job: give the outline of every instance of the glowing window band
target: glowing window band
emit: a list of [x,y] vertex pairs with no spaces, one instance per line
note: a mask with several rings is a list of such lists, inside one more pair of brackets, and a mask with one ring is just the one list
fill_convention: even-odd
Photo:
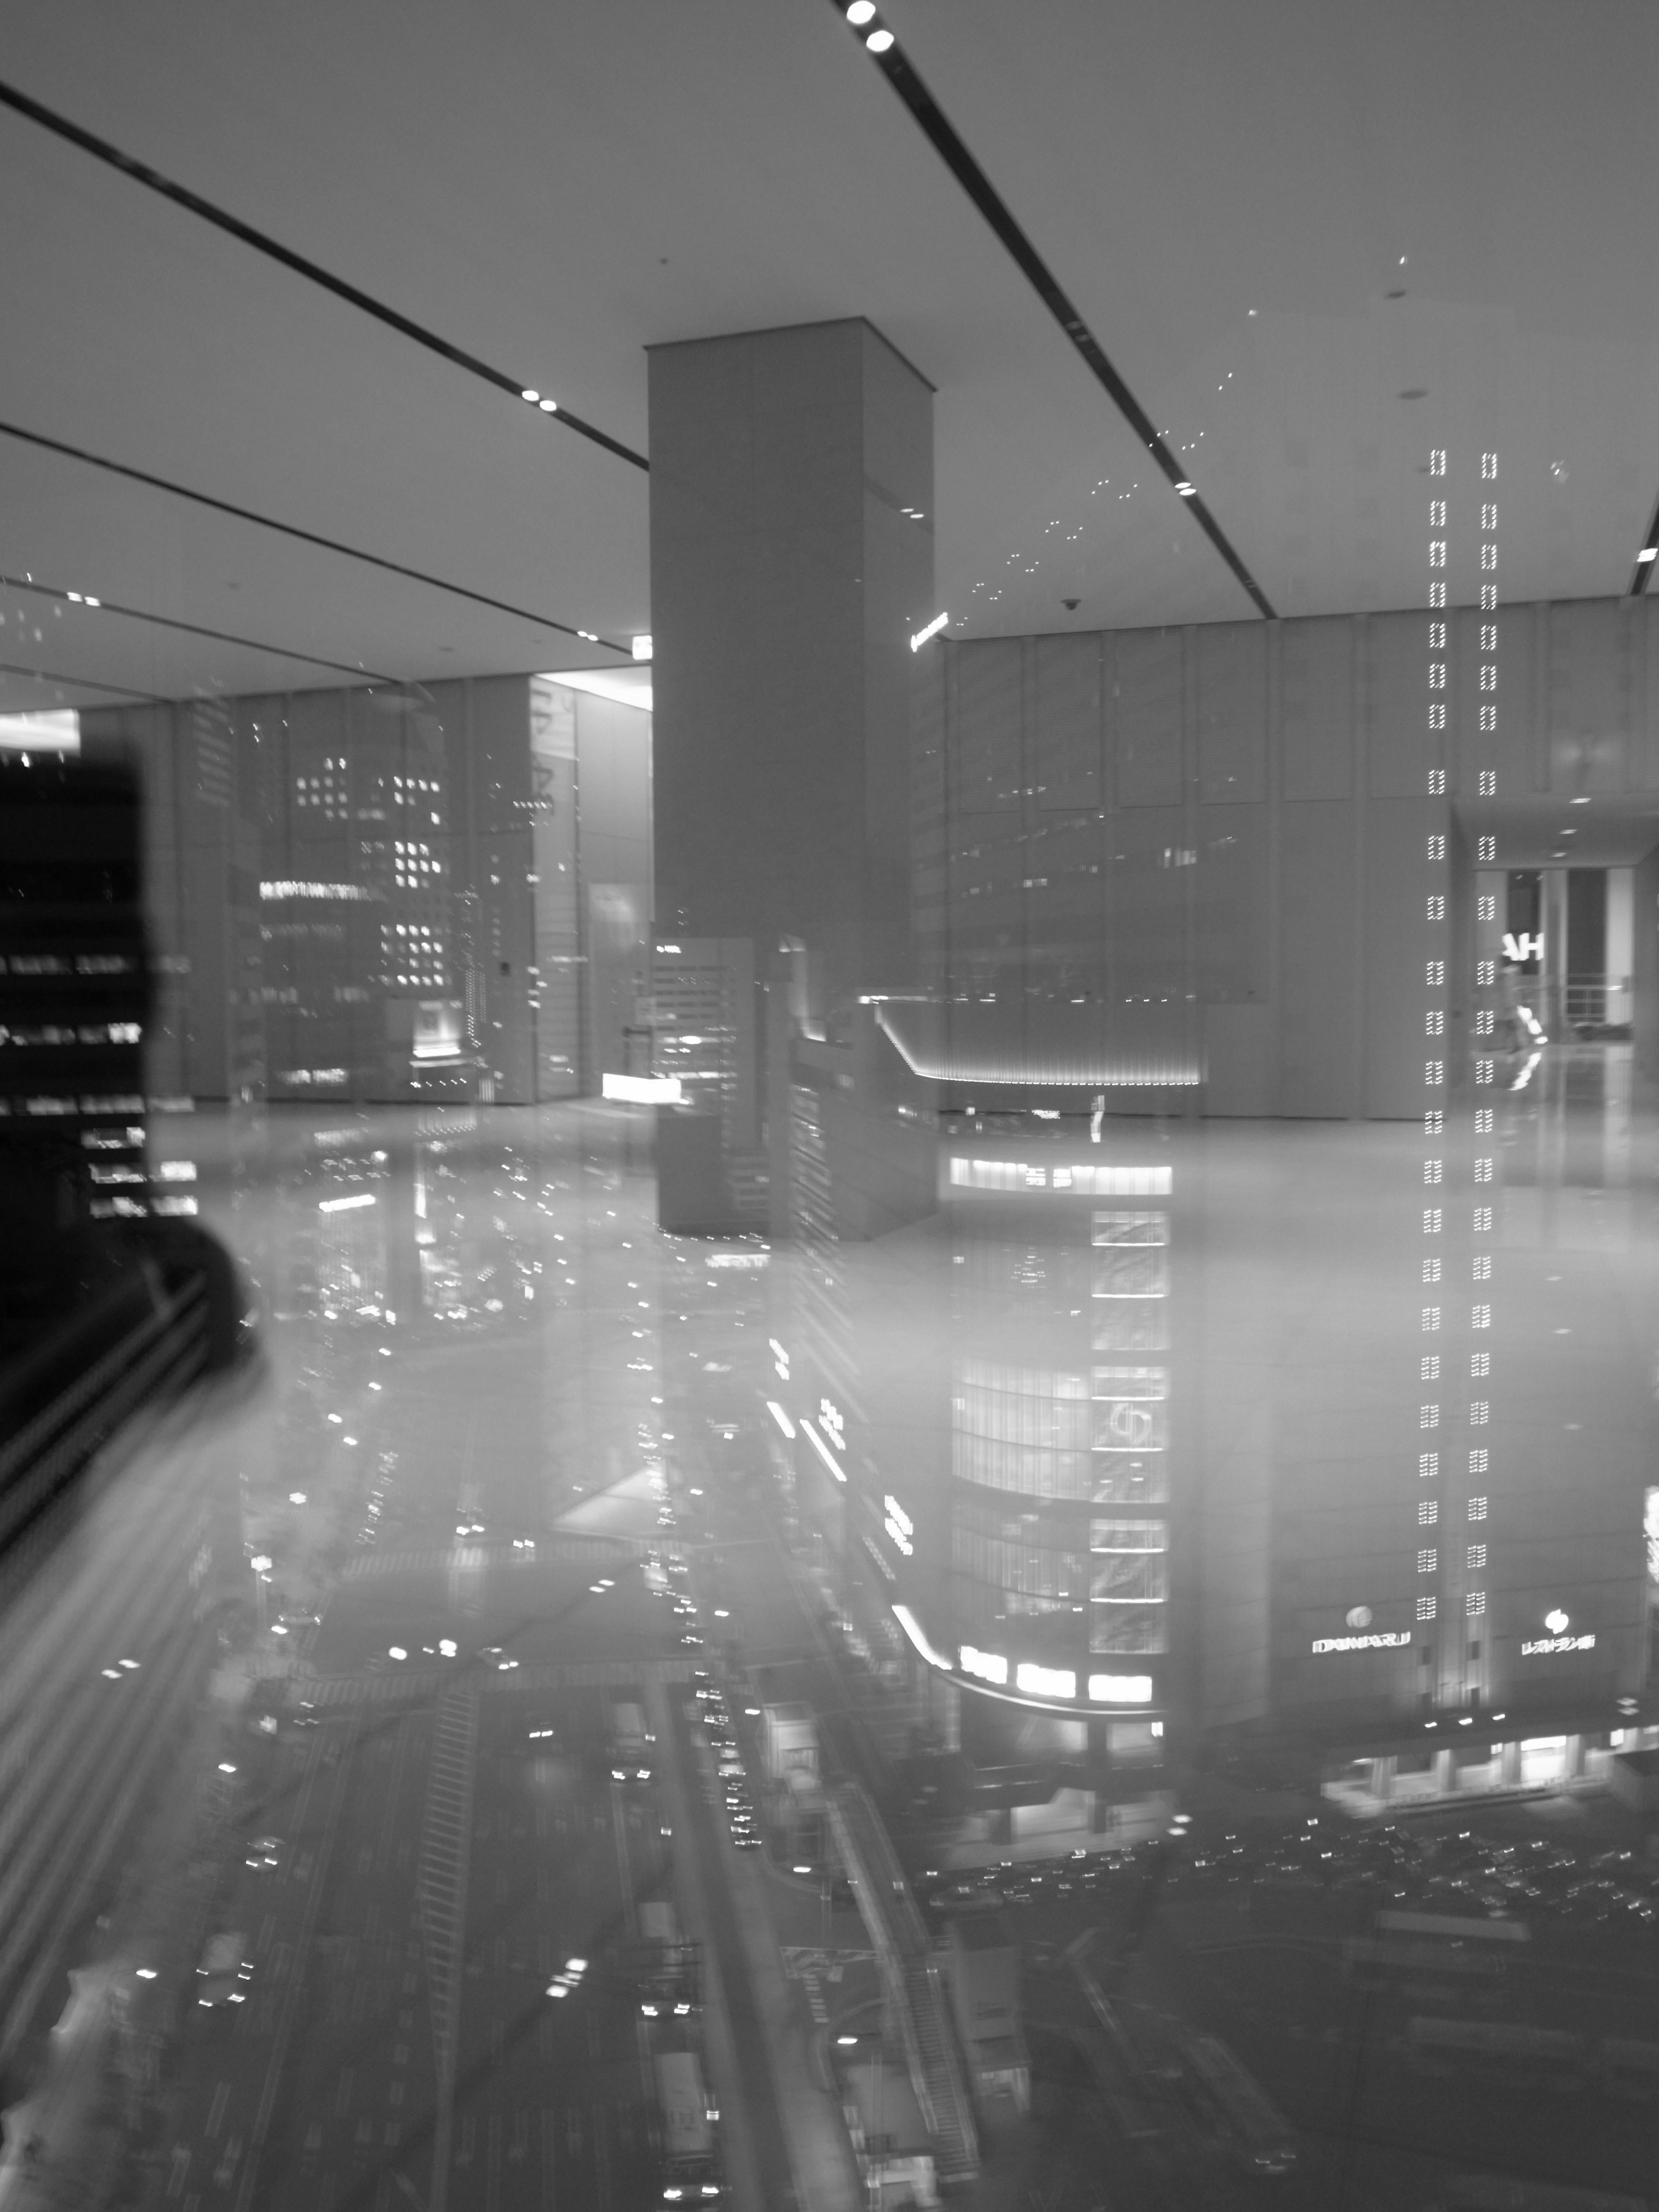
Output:
[[602,1075],[602,1097],[612,1102],[680,1103],[684,1095],[680,1079],[676,1076],[647,1077],[607,1073]]
[[1152,1677],[1146,1675],[1091,1674],[1088,1680],[1088,1695],[1091,1702],[1109,1704],[1151,1703],[1153,1694]]
[[980,1189],[1013,1190],[1049,1189],[1074,1194],[1124,1196],[1168,1195],[1172,1188],[1172,1169],[1167,1165],[1128,1166],[1049,1165],[957,1156],[950,1161],[950,1181],[952,1186]]
[[356,884],[299,879],[261,880],[258,891],[262,902],[301,899],[357,902],[375,900],[380,895],[372,890]]
[[1005,1657],[985,1653],[969,1645],[960,1648],[961,1671],[999,1686],[1006,1685],[1009,1671],[1008,1662]]
[[1019,1689],[1033,1696],[1074,1699],[1077,1691],[1077,1678],[1075,1671],[1048,1668],[1028,1662],[1018,1664],[1016,1672],[1016,1684]]

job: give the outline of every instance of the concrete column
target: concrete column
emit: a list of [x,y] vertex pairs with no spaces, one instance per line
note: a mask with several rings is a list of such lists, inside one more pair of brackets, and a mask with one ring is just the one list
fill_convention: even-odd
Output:
[[1436,1751],[1433,1759],[1432,1774],[1434,1791],[1438,1795],[1451,1795],[1455,1788],[1455,1764],[1454,1751],[1449,1747]]
[[[834,1042],[847,1034],[860,993],[890,989],[910,977],[909,638],[933,617],[932,388],[867,322],[852,319],[659,345],[649,353],[656,939],[749,939],[757,987],[781,981],[767,1002],[768,1020],[796,1023],[792,980],[811,975],[810,1022]],[[787,1171],[774,1082],[768,1145],[775,1177]],[[779,1055],[769,1038],[747,1074],[758,1092],[760,1070]]]
[[1656,848],[1632,872],[1631,940],[1631,1015],[1637,1066],[1649,1074],[1659,1069],[1659,848]]
[[1521,1744],[1518,1740],[1501,1743],[1498,1747],[1500,1783],[1506,1787],[1520,1786],[1522,1779]]
[[1397,1762],[1392,1755],[1371,1759],[1369,1763],[1370,1773],[1368,1784],[1370,1794],[1380,1802],[1387,1803],[1392,1796],[1395,1777]]

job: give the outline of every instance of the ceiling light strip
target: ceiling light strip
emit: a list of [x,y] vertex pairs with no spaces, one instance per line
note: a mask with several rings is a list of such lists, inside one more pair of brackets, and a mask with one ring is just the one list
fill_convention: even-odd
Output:
[[57,686],[97,691],[126,699],[159,705],[173,705],[177,702],[130,687],[107,684],[81,677],[0,661],[0,675],[13,675]]
[[[495,369],[234,216],[1,80],[0,103],[279,264],[450,362],[518,399],[528,397],[524,380]],[[536,409],[641,470],[649,470],[647,458],[562,408],[540,402],[538,394]]]
[[1629,596],[1639,596],[1647,592],[1655,566],[1659,566],[1659,557],[1656,557],[1656,549],[1659,549],[1659,503],[1656,503],[1650,522],[1635,561],[1628,591]]
[[[1256,608],[1266,618],[1275,618],[1275,611],[1191,483],[1186,468],[1174,455],[1038,252],[890,33],[869,30],[874,12],[856,27],[868,52],[932,144],[1182,500]],[[847,19],[849,13],[842,0],[833,0],[837,14]]]
[[103,599],[94,599],[24,577],[0,574],[0,586],[33,593],[63,604],[76,603],[153,626],[162,627],[379,682],[393,684],[400,680],[382,672],[368,670],[361,663],[349,664],[140,610]]
[[258,526],[422,583],[434,589],[565,635],[604,645],[632,664],[631,645],[603,639],[574,626],[514,605],[402,563],[251,510],[71,444],[0,419],[0,434],[72,459]]

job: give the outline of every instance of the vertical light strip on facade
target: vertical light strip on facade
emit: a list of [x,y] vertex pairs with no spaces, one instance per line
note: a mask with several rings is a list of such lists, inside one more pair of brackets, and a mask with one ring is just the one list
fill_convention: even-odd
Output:
[[[1419,1353],[1419,1480],[1415,1526],[1417,1587],[1414,1620],[1425,1629],[1437,1620],[1442,1513],[1442,1342],[1446,1115],[1447,927],[1448,880],[1446,834],[1430,830],[1425,850],[1424,1078],[1423,1249],[1420,1272],[1422,1346]],[[1447,453],[1434,447],[1429,459],[1427,723],[1432,765],[1427,770],[1426,792],[1431,801],[1448,793],[1447,731],[1451,666],[1446,573],[1448,562]]]
[[[1480,892],[1476,878],[1473,991],[1474,1156],[1470,1249],[1469,1430],[1458,1490],[1457,1570],[1461,1582],[1463,1632],[1459,1668],[1466,1703],[1474,1703],[1491,1685],[1491,1623],[1487,1617],[1488,1546],[1486,1528],[1490,1454],[1489,1437],[1493,1220],[1495,1188],[1496,960],[1486,948],[1496,945],[1503,923],[1497,892]],[[1498,777],[1498,681],[1497,452],[1486,449],[1480,456],[1480,611],[1475,758],[1477,798],[1496,798]],[[1496,836],[1477,835],[1476,866],[1497,860]]]

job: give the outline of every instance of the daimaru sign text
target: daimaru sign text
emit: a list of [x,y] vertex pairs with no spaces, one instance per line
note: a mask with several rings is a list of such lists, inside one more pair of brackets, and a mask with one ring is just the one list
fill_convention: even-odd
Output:
[[1311,1650],[1316,1655],[1333,1652],[1388,1649],[1407,1646],[1412,1642],[1412,1632],[1407,1631],[1352,1634],[1338,1637],[1316,1638],[1312,1641]]

